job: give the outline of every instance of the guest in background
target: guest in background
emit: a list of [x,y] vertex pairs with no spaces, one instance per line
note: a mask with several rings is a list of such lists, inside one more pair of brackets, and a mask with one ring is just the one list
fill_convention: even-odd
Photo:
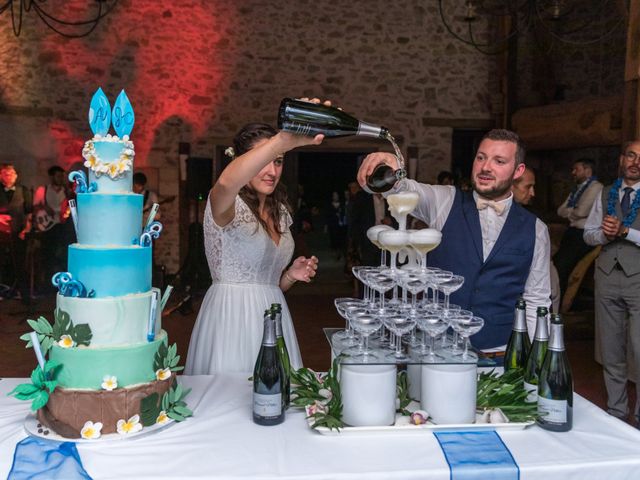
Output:
[[[154,203],[159,203],[159,201],[157,193],[146,188],[148,180],[145,174],[141,172],[136,172],[133,176],[133,192],[144,196],[143,205],[143,213],[145,217],[152,207]],[[155,217],[156,221],[160,219],[160,212],[158,211]]]
[[[638,214],[640,209],[640,138],[624,145],[619,159],[621,176],[613,184],[603,189],[599,198],[595,201],[584,226],[584,240],[589,246],[603,245],[596,262],[595,277],[595,317],[597,336],[602,356],[603,373],[607,392],[607,405],[609,414],[626,420],[629,412],[627,389],[628,369],[627,358],[631,357],[636,374],[640,374],[640,218]],[[640,403],[640,382],[636,382],[636,401],[634,413],[637,423]],[[627,352],[627,345],[631,345],[631,352]]]
[[326,208],[326,232],[329,236],[330,248],[333,252],[337,260],[344,256],[346,245],[346,212],[344,203],[341,200],[338,192],[334,191],[332,194],[331,199]]
[[32,198],[31,192],[24,186],[17,183],[18,175],[15,168],[11,163],[0,164],[0,248],[6,252],[1,255],[3,263],[2,282],[10,286],[9,295],[27,302],[29,298],[27,288],[25,259],[26,247],[26,235],[31,230]]
[[[526,207],[531,204],[535,196],[535,184],[536,180],[534,170],[527,166],[522,176],[514,180],[512,190],[515,202],[516,202]],[[551,293],[550,298],[553,312],[559,312],[560,302],[560,291],[558,273],[553,261],[550,262],[550,287]]]
[[452,173],[448,171],[442,171],[438,174],[437,179],[437,184],[440,185],[454,185],[455,181],[454,177]]
[[[512,328],[514,304],[521,295],[527,302],[527,321],[530,337],[534,335],[537,306],[549,306],[549,234],[545,224],[512,200],[512,182],[524,173],[525,147],[516,133],[506,130],[492,130],[484,136],[478,148],[472,167],[473,193],[461,191],[452,186],[425,185],[409,179],[403,179],[396,183],[393,191],[403,190],[418,192],[419,198],[418,205],[412,214],[442,232],[445,241],[428,255],[430,265],[454,272],[466,278],[463,286],[450,296],[452,302],[472,311],[485,320],[484,328],[470,339],[477,348],[492,352],[495,357],[502,358]],[[365,159],[358,173],[358,182],[365,186],[367,177],[380,162],[391,166],[395,165],[395,156],[385,153],[373,153]]]
[[574,267],[593,247],[584,242],[583,235],[586,221],[594,203],[600,197],[603,187],[594,175],[594,161],[585,157],[574,162],[571,173],[576,184],[569,196],[558,208],[557,212],[559,216],[568,219],[569,225],[560,242],[560,246],[553,259],[558,269],[561,292],[566,291],[569,277]]
[[68,244],[72,242],[74,233],[72,221],[67,221],[70,216],[69,201],[71,193],[64,169],[56,165],[48,169],[49,183],[38,187],[34,193],[33,206],[33,229],[39,241],[40,249],[41,267],[40,272],[43,276],[42,283],[50,288],[52,275],[60,271],[67,271],[67,260]]

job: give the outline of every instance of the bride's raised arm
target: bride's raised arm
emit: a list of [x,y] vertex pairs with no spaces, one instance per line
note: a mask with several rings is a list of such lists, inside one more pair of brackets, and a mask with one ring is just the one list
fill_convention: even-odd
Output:
[[324,138],[323,134],[312,137],[291,134],[286,132],[280,132],[236,158],[225,168],[212,188],[210,194],[210,199],[213,218],[218,225],[223,226],[232,221],[234,217],[235,198],[239,191],[267,165],[293,148],[308,145],[319,145]]

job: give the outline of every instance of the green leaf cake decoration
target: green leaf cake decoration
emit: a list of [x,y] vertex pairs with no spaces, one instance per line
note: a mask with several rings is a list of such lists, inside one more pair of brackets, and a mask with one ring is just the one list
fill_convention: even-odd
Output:
[[54,361],[46,361],[43,372],[39,365],[33,370],[31,377],[31,383],[21,384],[15,387],[12,391],[8,393],[8,396],[14,396],[20,400],[32,400],[31,410],[35,411],[45,406],[49,399],[49,394],[53,393],[57,385],[56,378],[61,365]]

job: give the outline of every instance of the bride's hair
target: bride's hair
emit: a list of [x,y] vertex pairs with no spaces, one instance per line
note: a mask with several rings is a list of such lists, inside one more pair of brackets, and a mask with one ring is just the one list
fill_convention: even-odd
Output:
[[[260,123],[251,123],[244,126],[236,135],[233,140],[235,157],[239,156],[252,149],[258,140],[271,138],[277,134],[277,131],[269,125]],[[272,220],[275,231],[279,234],[282,234],[281,227],[281,221],[284,214],[282,206],[291,213],[291,208],[288,202],[286,188],[279,180],[274,190],[271,194],[266,197],[265,206]],[[269,233],[269,225],[259,216],[259,201],[256,192],[248,185],[244,185],[239,192],[239,195],[247,205],[264,229]]]

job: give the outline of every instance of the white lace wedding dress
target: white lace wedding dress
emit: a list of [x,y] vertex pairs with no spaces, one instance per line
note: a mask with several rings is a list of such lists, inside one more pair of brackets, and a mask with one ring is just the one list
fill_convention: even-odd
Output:
[[191,337],[185,371],[189,375],[213,374],[219,372],[252,372],[262,339],[264,311],[274,303],[282,303],[282,318],[283,332],[293,368],[299,368],[303,365],[289,310],[279,284],[282,273],[291,259],[295,243],[289,230],[292,220],[288,213],[284,216],[281,226],[283,233],[277,246],[260,225],[244,201],[238,196],[235,203],[235,217],[228,225],[221,227],[215,224],[208,199],[203,221],[205,250],[213,282],[202,303]]

